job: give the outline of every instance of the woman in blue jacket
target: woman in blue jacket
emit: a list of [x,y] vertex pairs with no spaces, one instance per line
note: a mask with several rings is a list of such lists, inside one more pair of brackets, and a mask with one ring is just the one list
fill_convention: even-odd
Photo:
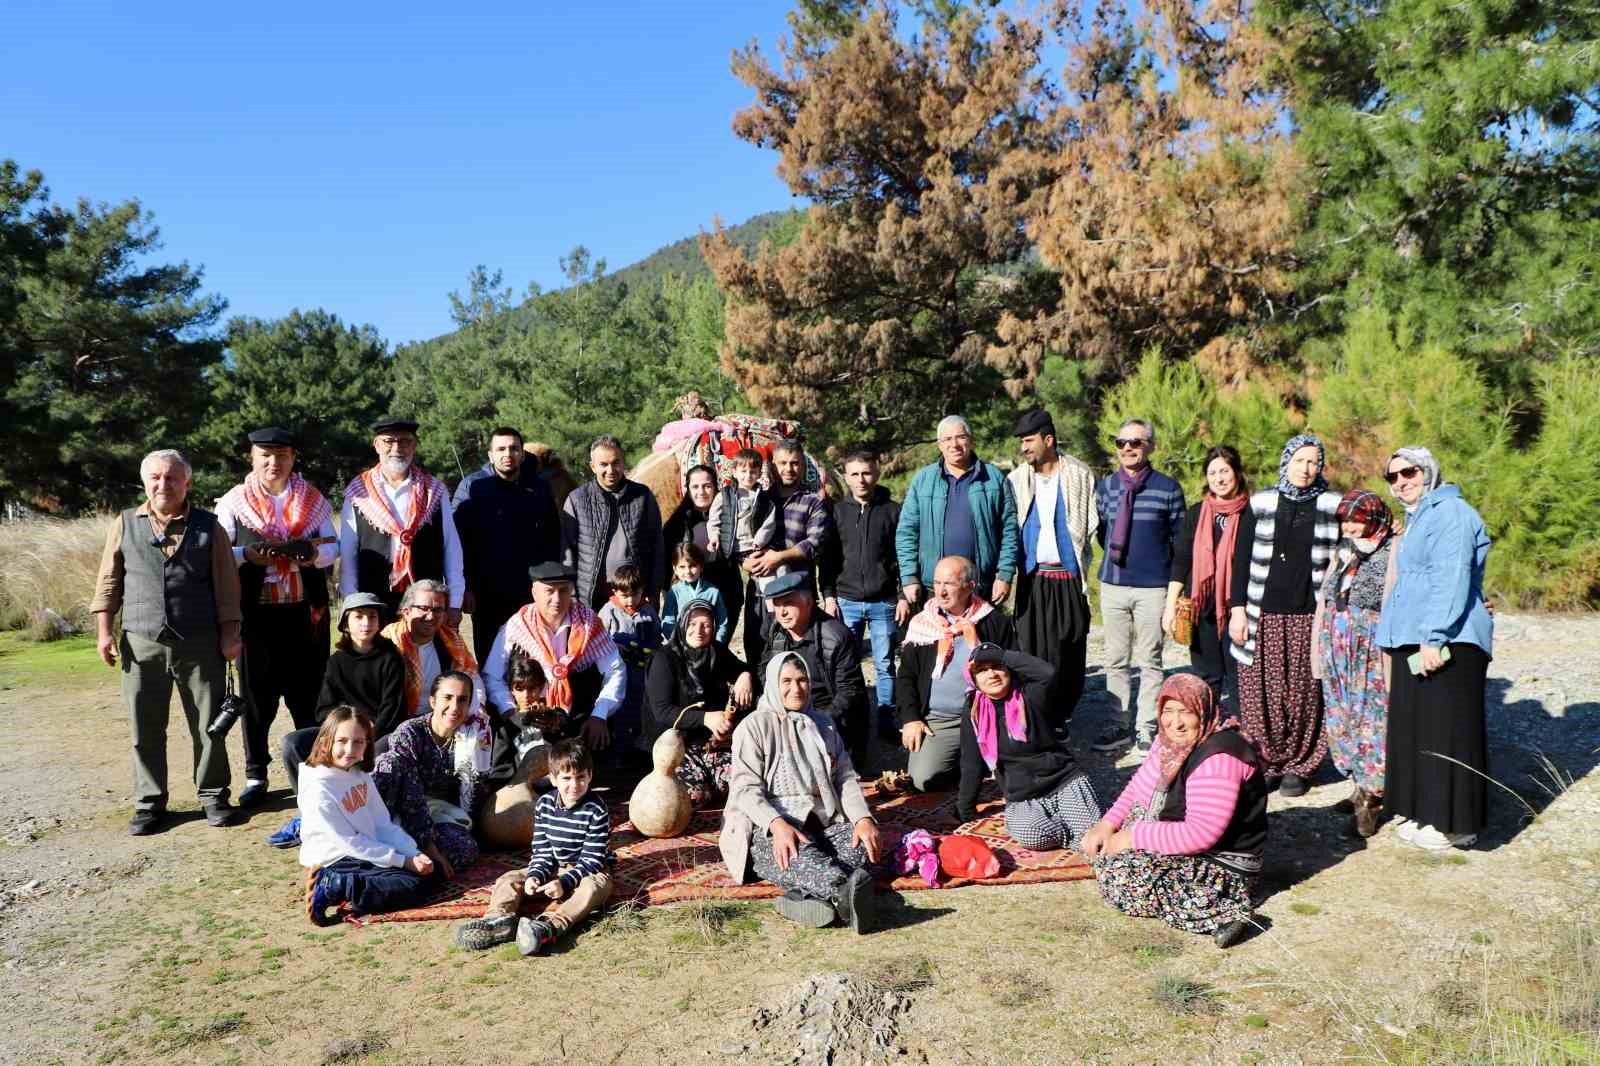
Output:
[[1433,851],[1472,845],[1486,821],[1487,803],[1486,674],[1492,651],[1493,622],[1483,595],[1484,564],[1491,543],[1479,514],[1464,500],[1458,485],[1442,483],[1438,461],[1425,447],[1397,449],[1388,462],[1385,476],[1407,513],[1406,527],[1392,553],[1394,583],[1386,598],[1376,632],[1376,642],[1391,657],[1385,809],[1398,820],[1398,835],[1403,842]]

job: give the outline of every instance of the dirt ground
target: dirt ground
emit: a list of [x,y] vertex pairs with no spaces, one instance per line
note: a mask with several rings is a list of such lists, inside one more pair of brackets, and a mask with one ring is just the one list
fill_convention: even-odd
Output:
[[[825,1061],[816,1032],[782,1029],[783,1019],[812,1019],[816,988],[846,989],[828,1024],[872,1033],[872,1039],[833,1046],[834,1060],[977,1063],[1600,1061],[1600,1038],[1590,1029],[1600,997],[1596,901],[1600,884],[1600,617],[1504,617],[1491,678],[1492,773],[1519,796],[1495,788],[1490,829],[1474,850],[1438,858],[1404,848],[1387,828],[1365,843],[1345,834],[1347,786],[1328,769],[1305,798],[1273,797],[1261,934],[1232,950],[1109,910],[1091,882],[928,892],[884,899],[884,928],[868,936],[789,926],[762,904],[687,905],[618,914],[584,929],[549,958],[522,960],[510,946],[478,955],[455,950],[442,923],[315,929],[306,922],[296,856],[261,843],[293,807],[275,766],[273,802],[240,828],[209,829],[195,809],[180,710],[171,733],[172,803],[190,819],[155,838],[128,838],[130,765],[117,678],[81,639],[40,646],[0,635],[0,992],[9,1007],[0,1039],[0,1063],[392,1063]],[[1097,665],[1074,725],[1080,755],[1107,806],[1131,771],[1084,748],[1111,711]]]

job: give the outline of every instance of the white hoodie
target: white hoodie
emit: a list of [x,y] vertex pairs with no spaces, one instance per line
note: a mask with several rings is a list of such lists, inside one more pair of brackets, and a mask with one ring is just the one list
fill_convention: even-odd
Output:
[[410,835],[393,822],[371,775],[364,771],[305,765],[299,772],[299,802],[301,821],[301,846],[298,861],[307,868],[317,868],[349,856],[379,866],[399,867],[420,851]]

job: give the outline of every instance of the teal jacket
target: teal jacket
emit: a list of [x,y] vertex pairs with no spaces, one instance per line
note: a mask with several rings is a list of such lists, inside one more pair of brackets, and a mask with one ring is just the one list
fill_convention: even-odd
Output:
[[[935,566],[943,554],[943,520],[949,494],[941,460],[919,470],[912,479],[903,502],[895,538],[896,552],[902,583],[918,583],[926,589],[931,586]],[[1014,580],[1019,548],[1015,496],[1008,480],[996,466],[980,461],[969,495],[977,541],[978,591],[985,596],[994,579]]]

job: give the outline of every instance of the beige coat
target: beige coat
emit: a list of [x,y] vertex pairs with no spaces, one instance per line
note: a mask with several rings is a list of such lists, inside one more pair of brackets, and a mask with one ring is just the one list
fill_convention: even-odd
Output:
[[[1090,468],[1080,460],[1064,453],[1058,453],[1061,489],[1065,496],[1070,537],[1085,580],[1092,569],[1094,549],[1091,539],[1100,524],[1094,493],[1095,477]],[[1008,474],[1016,502],[1016,512],[1019,529],[1026,523],[1034,501],[1033,468],[1024,461]],[[1020,569],[1022,554],[1019,548],[1018,563]]]

